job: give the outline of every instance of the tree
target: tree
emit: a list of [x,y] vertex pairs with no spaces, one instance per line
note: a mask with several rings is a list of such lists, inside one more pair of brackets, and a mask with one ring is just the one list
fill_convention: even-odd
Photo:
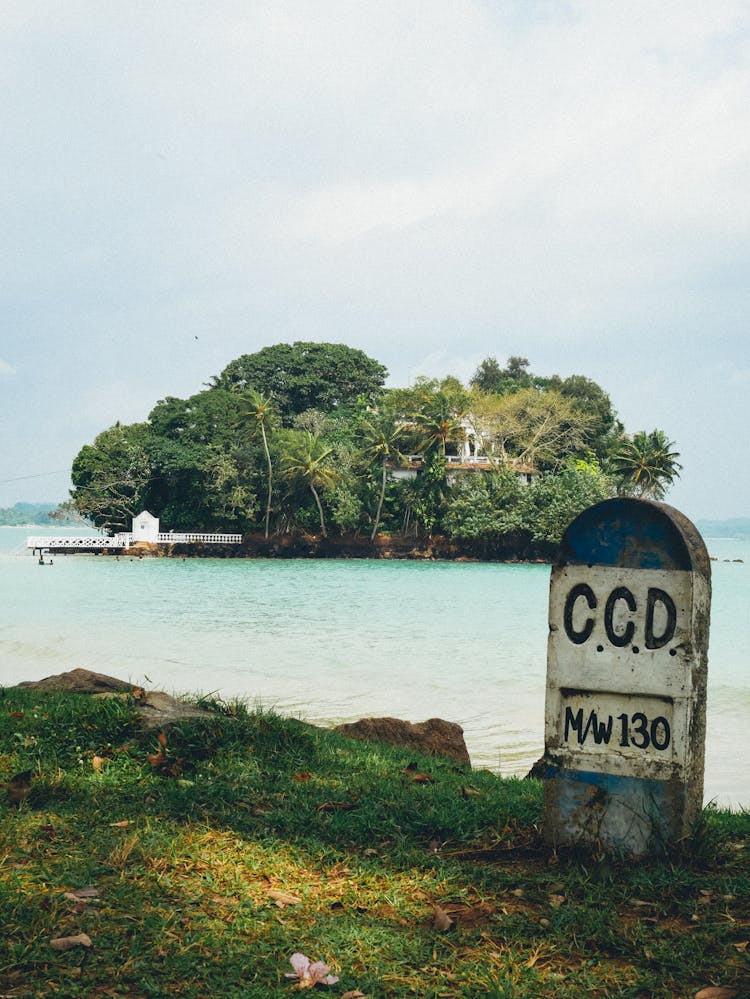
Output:
[[399,421],[391,411],[385,410],[362,422],[361,429],[364,439],[363,455],[370,460],[378,462],[381,467],[381,486],[371,536],[372,541],[376,536],[380,522],[387,482],[387,466],[390,461],[404,459],[399,447],[404,437],[405,427],[403,422]]
[[529,370],[529,359],[515,355],[511,355],[508,359],[506,367],[501,374],[504,378],[523,383],[530,382],[532,376]]
[[512,513],[526,487],[521,484],[517,474],[509,469],[502,468],[485,474],[468,474],[461,477],[451,490],[443,520],[443,528],[448,535],[455,538],[476,540],[504,534],[515,528]]
[[152,478],[147,491],[147,502],[170,527],[176,530],[246,530],[251,528],[257,505],[256,488],[260,476],[259,455],[250,448],[245,435],[238,434],[238,427],[247,424],[247,397],[221,389],[208,389],[185,399],[168,397],[159,401],[149,416],[150,429],[148,451],[152,469]]
[[473,388],[483,392],[498,394],[512,393],[524,388],[531,387],[534,383],[534,377],[529,370],[529,359],[517,355],[513,355],[508,358],[505,368],[501,368],[495,356],[485,358],[479,365],[469,383]]
[[158,401],[149,415],[149,423],[154,436],[187,444],[208,445],[232,448],[237,444],[237,427],[246,408],[246,400],[234,393],[219,389],[210,389],[198,393],[186,399],[182,399],[170,396]]
[[413,528],[415,535],[419,527],[430,537],[439,523],[446,501],[448,489],[445,458],[434,451],[426,457],[420,473],[413,481],[403,483],[400,490],[404,511],[403,532],[406,536],[410,531],[413,517],[414,524]]
[[491,356],[484,359],[479,365],[470,380],[471,387],[485,393],[493,393],[497,392],[503,376],[502,370],[495,356]]
[[152,472],[148,449],[150,430],[146,423],[123,425],[119,423],[97,435],[92,445],[85,445],[73,461],[71,476],[74,488],[71,492],[71,498],[79,514],[110,533],[129,530],[133,519],[144,507]]
[[513,513],[512,527],[529,532],[534,540],[558,543],[567,527],[578,514],[588,507],[606,498],[609,494],[608,482],[596,463],[571,460],[563,470],[557,474],[548,473],[539,478],[536,482],[522,490],[519,501]]
[[252,388],[271,397],[287,426],[294,415],[313,408],[328,412],[343,404],[355,401],[361,394],[371,402],[381,390],[388,370],[361,351],[342,344],[318,343],[297,341],[292,344],[283,343],[261,349],[257,353],[243,355],[233,361],[217,376],[212,379],[212,387],[238,393]]
[[681,454],[674,450],[674,442],[670,441],[663,430],[655,429],[650,432],[640,431],[632,436],[623,438],[611,461],[612,472],[616,482],[618,494],[661,500],[683,467],[678,460]]
[[589,425],[584,435],[584,443],[596,456],[598,460],[604,461],[624,429],[618,420],[608,394],[593,380],[581,375],[572,375],[564,379],[555,375],[548,379],[536,379],[537,386],[545,390],[555,390],[563,397],[569,400],[583,413],[589,418]]
[[255,422],[255,426],[261,433],[267,468],[267,497],[265,519],[265,538],[269,537],[273,481],[273,468],[267,435],[267,428],[275,415],[275,408],[269,396],[251,389],[248,393],[248,400],[250,407],[248,414]]
[[305,431],[287,431],[283,440],[280,470],[283,478],[292,483],[301,481],[310,489],[318,511],[322,536],[327,538],[323,509],[319,492],[333,489],[336,483],[336,471],[330,461],[334,449],[326,446],[321,439]]
[[46,515],[51,520],[64,525],[82,525],[87,527],[91,527],[91,520],[87,517],[81,515],[77,508],[73,499],[69,497]]
[[477,396],[472,405],[472,420],[477,434],[491,453],[497,455],[503,463],[512,460],[549,468],[561,466],[567,458],[586,451],[586,433],[592,419],[573,403],[556,391],[541,392],[534,388],[526,388],[512,394],[500,396]]
[[462,422],[462,413],[456,411],[454,399],[446,392],[439,390],[432,393],[426,393],[422,395],[420,408],[413,416],[414,423],[421,432],[422,437],[421,447],[429,451],[437,450],[441,457],[445,457],[448,442],[456,442],[465,439],[465,429]]

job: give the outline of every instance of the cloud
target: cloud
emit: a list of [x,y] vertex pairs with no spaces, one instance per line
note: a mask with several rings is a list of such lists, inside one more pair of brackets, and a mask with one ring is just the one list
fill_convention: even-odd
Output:
[[16,369],[2,358],[0,358],[0,377],[7,377],[16,375]]

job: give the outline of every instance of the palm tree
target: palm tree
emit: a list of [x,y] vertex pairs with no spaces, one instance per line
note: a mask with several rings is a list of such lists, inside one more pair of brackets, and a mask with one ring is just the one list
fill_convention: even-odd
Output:
[[250,390],[247,394],[251,408],[247,414],[253,418],[261,433],[267,465],[267,501],[265,519],[265,537],[268,538],[272,500],[273,476],[273,470],[266,429],[276,415],[276,411],[271,398],[258,391]]
[[439,390],[423,397],[423,406],[413,417],[415,423],[423,433],[422,447],[430,450],[437,447],[441,457],[445,457],[447,441],[461,441],[465,436],[465,430],[462,421],[462,413],[456,411],[454,402],[445,391]]
[[400,461],[404,458],[398,446],[405,433],[405,425],[397,420],[393,414],[387,411],[377,413],[372,419],[362,421],[362,430],[365,440],[365,445],[362,452],[369,460],[381,462],[381,487],[371,537],[371,542],[376,537],[380,521],[387,482],[387,466],[389,461]]
[[280,469],[282,476],[291,481],[303,481],[311,491],[318,509],[322,537],[327,538],[323,509],[319,492],[333,489],[338,475],[329,460],[334,451],[333,447],[327,447],[320,438],[306,431],[288,431],[284,444],[284,451],[281,458]]
[[674,442],[670,441],[662,430],[656,429],[650,432],[641,431],[629,438],[624,438],[611,459],[613,472],[618,483],[618,494],[661,500],[683,467],[678,461],[680,454],[674,450]]

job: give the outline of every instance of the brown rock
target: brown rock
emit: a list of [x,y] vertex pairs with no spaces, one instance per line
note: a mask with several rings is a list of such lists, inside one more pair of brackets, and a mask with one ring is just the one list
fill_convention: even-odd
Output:
[[145,692],[131,684],[109,676],[78,668],[62,674],[50,676],[38,681],[25,681],[18,684],[19,688],[87,694],[97,697],[109,697],[141,691],[136,701],[145,728],[162,727],[183,719],[210,716],[211,712],[176,698],[162,691],[149,691]]
[[148,691],[143,699],[139,704],[144,726],[148,728],[167,726],[174,722],[189,718],[209,717],[212,713],[205,709],[180,700],[162,691]]
[[132,685],[128,683],[115,678],[81,668],[77,668],[61,674],[47,677],[37,681],[24,681],[18,684],[19,688],[59,691],[87,694],[119,692],[132,690]]
[[416,724],[395,718],[386,717],[382,718],[366,718],[356,722],[342,724],[336,727],[336,731],[351,738],[384,743],[431,755],[444,756],[455,760],[465,766],[470,766],[470,759],[463,735],[463,730],[458,724],[435,718]]

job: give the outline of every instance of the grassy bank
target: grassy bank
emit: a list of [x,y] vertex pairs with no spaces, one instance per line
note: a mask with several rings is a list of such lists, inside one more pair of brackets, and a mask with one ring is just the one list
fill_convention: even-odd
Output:
[[[325,962],[340,981],[314,990],[342,997],[535,997],[557,996],[689,997],[710,986],[725,986],[727,995],[750,996],[750,816],[708,810],[695,838],[659,861],[633,862],[556,854],[540,841],[541,790],[539,784],[460,770],[452,764],[365,744],[238,705],[216,705],[211,718],[175,726],[166,737],[142,733],[135,701],[0,689],[0,782],[30,769],[32,782],[0,794],[0,992],[1,996],[271,997],[292,995],[299,983],[286,977],[294,951]],[[49,941],[78,936],[78,944],[59,951]]]

